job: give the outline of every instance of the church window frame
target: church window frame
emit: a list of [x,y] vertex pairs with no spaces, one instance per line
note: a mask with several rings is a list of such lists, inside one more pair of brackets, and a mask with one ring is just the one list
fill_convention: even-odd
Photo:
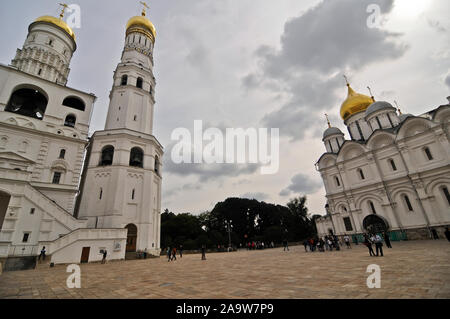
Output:
[[377,214],[375,206],[373,202],[372,201],[368,201],[369,207],[372,213],[372,214],[376,215]]
[[68,114],[65,119],[64,124],[64,126],[68,127],[75,128],[76,122],[76,116],[73,114]]
[[365,180],[366,178],[364,173],[362,169],[360,167],[358,170],[357,168],[357,173],[360,179],[361,180]]
[[135,189],[132,189],[131,199],[134,200],[135,200],[135,196],[136,194]]
[[144,166],[144,151],[139,147],[133,147],[130,151],[129,166],[132,167],[143,168]]
[[154,170],[157,175],[160,175],[160,161],[158,155],[155,156],[154,166]]
[[405,204],[406,209],[410,212],[414,211],[413,207],[409,198],[408,195],[404,194],[403,193],[402,197]]
[[143,89],[143,79],[142,77],[138,77],[136,81],[136,87],[140,89]]
[[361,127],[359,123],[359,121],[354,122],[356,123],[357,128],[358,132],[360,135],[360,140],[364,141],[365,140]]
[[340,187],[341,185],[341,184],[338,177],[337,176],[333,177],[335,178],[335,182],[337,187]]
[[345,225],[346,231],[353,231],[353,225],[352,225],[350,217],[343,217],[344,227]]
[[56,171],[53,173],[52,184],[58,185],[61,184],[62,174],[63,176],[62,172],[58,171]]
[[448,189],[447,186],[443,186],[442,188],[441,186],[441,190],[444,196],[444,197],[447,201],[448,206],[450,206],[450,194]]
[[114,155],[115,150],[114,146],[110,145],[107,145],[102,148],[102,150],[100,156],[99,166],[111,166],[113,165]]
[[100,188],[99,196],[99,200],[102,200],[103,194],[103,188]]
[[33,118],[40,120],[44,119],[45,114],[48,104],[49,98],[45,91],[40,88],[36,86],[30,85],[20,85],[12,90],[7,104],[4,110],[12,113]]
[[63,100],[62,105],[67,107],[81,111],[85,111],[86,107],[86,105],[84,101],[80,98],[75,96],[68,96]]
[[128,83],[128,76],[129,75],[126,74],[122,75],[121,80],[121,86],[126,86]]
[[387,117],[389,121],[392,128],[394,127],[393,121],[392,120],[390,116],[390,113],[387,113]]
[[429,147],[425,147],[423,150],[427,159],[430,161],[434,160],[433,156]]
[[58,159],[65,159],[66,151],[66,149],[61,149],[59,155]]
[[391,167],[392,171],[396,171],[398,170],[394,160],[393,159],[389,159],[389,163]]
[[378,116],[375,117],[377,123],[379,127],[379,129],[382,129],[382,125],[380,120]]

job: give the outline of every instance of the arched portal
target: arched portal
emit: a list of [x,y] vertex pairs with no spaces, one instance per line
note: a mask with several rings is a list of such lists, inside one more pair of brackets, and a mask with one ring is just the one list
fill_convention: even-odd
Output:
[[136,225],[132,224],[129,224],[124,228],[128,230],[127,235],[127,239],[126,252],[136,252],[137,231],[137,229]]
[[1,231],[2,227],[6,214],[10,200],[11,196],[7,193],[0,191],[0,229]]
[[364,218],[363,222],[363,226],[368,232],[373,233],[378,233],[386,231],[390,228],[387,221],[379,216],[375,214],[371,214]]

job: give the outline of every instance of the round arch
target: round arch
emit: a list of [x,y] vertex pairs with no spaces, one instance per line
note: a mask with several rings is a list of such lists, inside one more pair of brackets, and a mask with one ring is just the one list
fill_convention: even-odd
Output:
[[129,224],[124,228],[128,230],[127,235],[127,241],[126,248],[126,252],[136,252],[137,232],[138,234],[137,226],[133,224]]
[[374,214],[370,214],[363,219],[363,226],[365,230],[371,233],[378,233],[387,231],[389,228],[389,224],[386,219],[378,215]]
[[44,118],[45,113],[48,103],[49,99],[47,93],[39,87],[32,85],[27,85],[23,84],[15,87],[11,94],[7,104],[5,108],[5,111],[41,120]]

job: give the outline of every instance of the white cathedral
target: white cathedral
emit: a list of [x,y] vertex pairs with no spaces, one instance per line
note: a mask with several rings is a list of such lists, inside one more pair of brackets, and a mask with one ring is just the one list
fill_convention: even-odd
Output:
[[145,8],[140,16],[131,17],[126,26],[125,44],[120,63],[115,70],[105,130],[95,132],[92,137],[88,136],[90,121],[96,96],[66,86],[70,70],[70,61],[77,48],[75,33],[63,20],[64,9],[60,17],[44,16],[31,23],[23,48],[19,50],[9,66],[0,64],[0,260],[5,270],[30,268],[44,246],[48,257],[53,264],[88,262],[102,260],[102,250],[108,251],[108,259],[124,259],[127,252],[145,251],[159,257],[160,249],[161,168],[163,148],[153,134],[153,122],[155,99],[155,79],[153,73],[153,53],[156,35],[155,27],[146,17]]
[[403,114],[388,102],[377,101],[372,97],[357,93],[348,85],[348,96],[341,106],[341,116],[348,129],[351,139],[347,140],[339,129],[330,125],[323,135],[326,151],[315,164],[324,182],[327,197],[326,215],[315,221],[319,237],[331,234],[342,236],[346,234],[352,236],[354,240],[362,240],[362,233],[388,231],[392,240],[430,238],[433,231],[442,237],[446,226],[450,226],[450,146],[449,142],[450,128],[450,98],[448,103],[419,116]]

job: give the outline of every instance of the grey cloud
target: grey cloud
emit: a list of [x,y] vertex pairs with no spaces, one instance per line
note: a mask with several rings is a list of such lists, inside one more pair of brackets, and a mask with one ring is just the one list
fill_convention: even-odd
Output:
[[257,192],[255,193],[250,192],[248,193],[243,194],[239,197],[244,198],[251,199],[255,199],[259,201],[263,201],[269,199],[270,197],[268,194],[260,192]]
[[313,179],[306,175],[300,173],[296,175],[291,179],[291,184],[286,188],[282,190],[279,194],[281,196],[287,196],[293,193],[300,194],[310,194],[314,193],[322,187],[322,183]]
[[393,0],[343,0],[339,1],[325,0],[303,14],[287,22],[281,40],[281,49],[277,50],[267,46],[262,46],[255,52],[259,60],[260,69],[253,74],[248,75],[242,80],[243,88],[251,88],[261,82],[278,82],[279,86],[273,85],[273,91],[282,90],[291,96],[291,100],[281,107],[263,117],[262,122],[267,126],[280,128],[280,134],[290,137],[294,140],[303,139],[310,128],[319,125],[324,126],[323,112],[336,106],[339,100],[336,89],[341,88],[338,95],[342,97],[346,93],[341,71],[353,73],[372,63],[401,57],[408,46],[395,42],[401,35],[376,28],[369,28],[366,23],[369,15],[366,11],[368,4],[378,4],[383,14],[390,12],[393,6]]
[[448,74],[445,79],[445,83],[450,89],[450,74]]

